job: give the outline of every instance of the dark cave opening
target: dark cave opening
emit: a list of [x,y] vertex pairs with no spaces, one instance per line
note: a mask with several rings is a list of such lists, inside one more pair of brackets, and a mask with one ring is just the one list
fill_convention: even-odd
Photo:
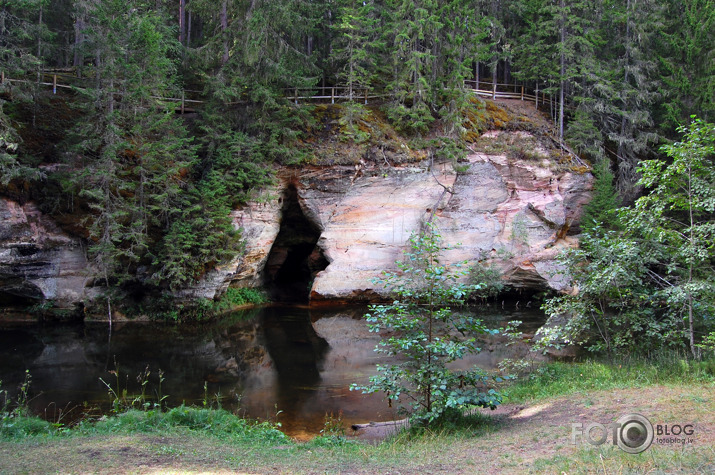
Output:
[[310,290],[314,278],[316,274],[327,267],[328,262],[317,244],[321,231],[317,224],[313,223],[307,218],[300,205],[296,186],[291,184],[287,187],[282,196],[283,203],[281,214],[281,223],[279,232],[271,250],[264,272],[264,283],[273,301],[308,302],[310,295]]

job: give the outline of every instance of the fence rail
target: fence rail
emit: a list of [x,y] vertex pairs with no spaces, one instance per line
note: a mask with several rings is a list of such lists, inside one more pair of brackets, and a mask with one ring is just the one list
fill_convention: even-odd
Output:
[[[559,103],[551,96],[537,89],[533,90],[528,89],[523,85],[491,83],[487,81],[471,80],[465,80],[464,84],[468,90],[480,97],[490,98],[494,100],[504,99],[534,102],[537,108],[541,105],[550,107],[554,113]],[[374,100],[388,97],[388,94],[376,94],[364,88],[350,88],[343,86],[335,86],[323,87],[318,86],[306,88],[284,88],[285,97],[292,100],[297,104],[301,101],[314,102],[329,101],[333,104],[339,101],[362,101],[367,105],[369,100]],[[87,90],[86,84],[93,80],[89,78],[80,78],[64,70],[51,70],[37,74],[36,80],[7,78],[4,71],[0,73],[0,85],[8,84],[33,84],[41,86],[51,86],[55,95],[58,89]],[[199,91],[189,90],[181,90],[181,97],[149,96],[152,98],[168,104],[173,104],[174,111],[182,114],[195,111],[201,104],[206,104],[206,100],[187,98],[187,92],[194,97],[201,97]],[[554,141],[578,163],[584,165],[583,161],[562,140],[551,137]],[[84,82],[84,87],[77,86],[73,83]],[[69,84],[62,84],[57,80],[61,78]],[[115,93],[115,95],[121,97],[123,93]],[[240,102],[233,102],[228,105],[236,104]],[[481,89],[482,85],[489,89]]]
[[[344,86],[315,86],[313,87],[301,87],[284,88],[284,96],[297,104],[301,102],[329,102],[333,104],[346,101],[359,101],[365,104],[388,97],[388,94],[376,93],[365,88],[351,88]],[[464,80],[465,88],[480,97],[489,98],[493,100],[519,100],[535,103],[536,107],[542,106],[555,107],[559,104],[552,96],[536,89],[531,89],[521,85],[492,83],[488,81],[474,80]],[[81,90],[89,89],[93,78],[78,77],[69,70],[51,70],[40,73],[36,79],[18,79],[8,78],[1,72],[0,83],[32,84],[52,87],[55,94],[58,89]],[[175,103],[177,112],[183,113],[195,111],[197,107],[208,102],[201,98],[201,91],[185,89],[181,91],[180,97],[152,96],[150,97],[167,103]],[[241,101],[229,103],[236,104]]]

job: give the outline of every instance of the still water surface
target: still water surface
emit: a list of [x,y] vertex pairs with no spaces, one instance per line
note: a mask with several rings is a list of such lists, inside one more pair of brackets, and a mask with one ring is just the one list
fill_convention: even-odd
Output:
[[[302,439],[317,434],[323,428],[326,414],[341,415],[345,424],[394,419],[398,416],[379,395],[365,395],[348,389],[351,383],[365,383],[383,357],[373,353],[377,335],[368,332],[363,319],[365,307],[318,309],[290,306],[272,306],[231,314],[221,321],[208,324],[177,326],[168,324],[128,323],[115,324],[110,337],[107,324],[85,323],[68,325],[6,324],[0,328],[0,381],[12,398],[28,369],[32,378],[31,390],[33,411],[50,419],[68,422],[86,413],[108,411],[110,400],[105,382],[118,392],[131,395],[140,393],[142,379],[148,380],[146,394],[156,399],[160,390],[169,406],[185,404],[202,406],[205,400],[252,418],[277,420],[288,435]],[[532,333],[546,320],[538,309],[504,309],[492,306],[475,310],[494,329],[511,320],[523,320],[522,331]],[[482,352],[467,362],[492,370],[503,358],[518,356],[525,348],[506,347],[503,340],[493,338],[484,341]],[[164,379],[159,390],[159,369]]]

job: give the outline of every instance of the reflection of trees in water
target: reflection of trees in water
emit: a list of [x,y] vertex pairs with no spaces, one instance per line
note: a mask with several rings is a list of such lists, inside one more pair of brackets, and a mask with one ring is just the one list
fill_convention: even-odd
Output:
[[[116,386],[116,378],[106,370],[113,370],[115,356],[119,368],[121,389],[128,388],[130,393],[141,388],[136,378],[148,365],[151,371],[148,392],[153,395],[158,385],[158,369],[165,371],[162,393],[169,396],[168,404],[200,404],[204,396],[203,381],[208,381],[209,399],[218,393],[225,397],[221,404],[230,411],[240,407],[248,417],[274,418],[276,405],[283,412],[279,418],[290,434],[306,428],[314,433],[322,428],[325,413],[342,411],[347,421],[383,420],[390,417],[380,394],[367,398],[358,392],[346,390],[349,384],[367,377],[374,368],[374,335],[368,332],[361,317],[365,312],[365,307],[315,310],[287,306],[254,309],[249,313],[235,313],[219,322],[190,326],[132,323],[115,323],[109,346],[106,324],[24,325],[0,330],[0,377],[4,388],[13,392],[22,381],[25,368],[30,369],[33,380],[30,393],[43,395],[34,400],[34,409],[42,413],[52,402],[54,407],[81,406],[83,401],[109,403],[106,388],[99,381],[99,377]],[[490,368],[503,357],[513,357],[514,346],[507,348],[498,340],[486,344],[479,364]],[[500,315],[490,327],[511,319],[530,320],[524,312],[504,312],[500,307],[490,309]],[[242,393],[244,398],[238,404],[234,395]],[[488,318],[490,311],[480,310],[480,314]]]

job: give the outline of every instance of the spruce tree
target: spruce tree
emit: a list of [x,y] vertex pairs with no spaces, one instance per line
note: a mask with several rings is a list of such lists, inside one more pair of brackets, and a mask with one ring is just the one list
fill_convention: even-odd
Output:
[[75,131],[70,156],[71,164],[80,170],[68,177],[73,189],[86,201],[92,212],[87,224],[92,243],[90,251],[99,270],[108,282],[120,283],[148,277],[136,274],[152,262],[149,253],[158,236],[163,234],[179,210],[181,193],[184,187],[183,177],[196,159],[196,148],[191,146],[186,129],[174,116],[173,105],[164,103],[159,98],[172,92],[176,65],[173,55],[178,46],[161,13],[145,8],[143,2],[112,1],[80,4],[87,26],[83,53],[95,60],[95,88],[87,91],[86,118]]
[[715,0],[670,0],[665,3],[664,26],[658,37],[657,57],[663,84],[664,99],[658,109],[662,129],[670,135],[677,126],[686,123],[691,114],[697,114],[704,120],[712,121],[715,117],[715,51]]

